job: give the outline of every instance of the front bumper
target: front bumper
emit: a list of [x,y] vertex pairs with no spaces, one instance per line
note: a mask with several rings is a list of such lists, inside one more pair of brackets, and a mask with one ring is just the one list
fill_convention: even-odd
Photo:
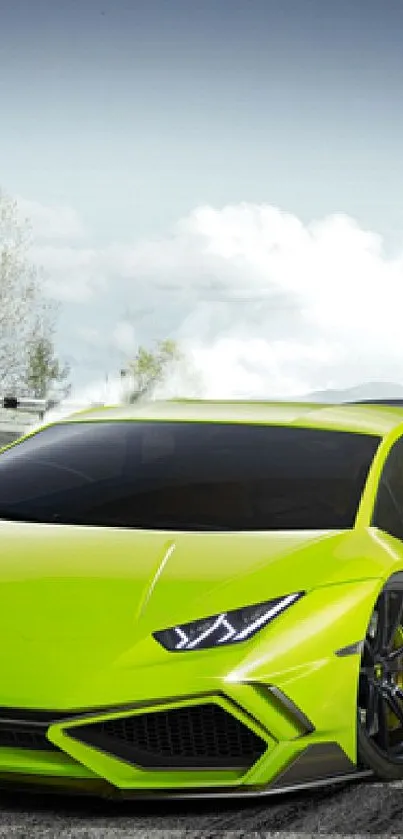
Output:
[[[363,581],[353,585],[337,585],[313,592],[277,620],[240,654],[241,647],[170,656],[149,640],[119,658],[114,666],[72,686],[75,702],[58,703],[59,711],[37,710],[39,703],[21,703],[22,709],[0,708],[0,782],[39,783],[42,789],[70,788],[108,796],[178,798],[265,795],[368,776],[356,764],[356,702],[360,654],[354,644],[363,637],[379,583],[375,581]],[[218,708],[231,723],[226,730],[233,746],[220,748],[220,724],[215,723],[215,733],[210,737],[208,727],[198,721],[190,736],[198,744],[193,755],[204,760],[192,760],[192,750],[181,746],[181,730],[152,731],[158,716],[183,710],[187,727],[193,710],[207,706]],[[5,743],[1,735],[9,725],[35,733],[43,742],[13,739]],[[110,734],[127,726],[132,720],[131,731],[123,750],[111,741]],[[102,705],[89,707],[81,700],[85,697],[102,697]],[[63,681],[53,682],[56,699],[63,696]],[[147,716],[147,732],[136,724]],[[349,654],[337,655],[337,651],[351,645]],[[131,697],[128,703],[122,704],[121,697]],[[158,749],[164,760],[155,760]],[[254,751],[254,737],[261,745]],[[158,746],[148,745],[155,737]],[[204,743],[211,742],[211,753]]]
[[[270,795],[366,777],[371,773],[360,771],[336,740],[326,739],[278,688],[268,689],[260,685],[246,685],[245,689],[258,705],[263,701],[266,705],[266,719],[281,717],[284,730],[288,727],[288,739],[278,740],[252,713],[224,694],[187,697],[151,705],[140,703],[134,706],[72,713],[21,711],[2,709],[0,720],[0,742],[14,739],[18,746],[0,746],[0,785],[89,794],[108,798],[167,799],[217,798]],[[138,743],[123,742],[104,732],[125,731],[144,729],[143,720],[152,721],[151,738],[152,754],[145,752],[143,736],[142,766],[139,757]],[[162,719],[163,744],[171,743],[171,756],[156,757],[159,742],[157,721]],[[180,738],[177,725],[169,730],[167,720],[176,714],[188,722],[184,737]],[[223,742],[238,748],[238,753],[223,757],[216,743],[221,732]],[[196,731],[188,729],[192,712],[196,712]],[[208,711],[207,726],[202,730],[201,718]],[[187,757],[179,754],[183,741],[187,747]],[[192,742],[197,756],[190,757]],[[209,727],[218,712],[218,720]]]

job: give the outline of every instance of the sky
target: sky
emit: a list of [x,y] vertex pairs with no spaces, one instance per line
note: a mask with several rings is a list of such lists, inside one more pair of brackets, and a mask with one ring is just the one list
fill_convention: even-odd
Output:
[[403,4],[396,0],[209,0],[0,0],[0,187],[16,199],[33,224],[32,258],[46,270],[46,292],[61,302],[57,351],[71,363],[73,383],[80,388],[121,368],[140,342],[150,344],[168,336],[180,340],[213,396],[291,394],[317,388],[347,386],[363,380],[403,381],[400,309],[403,304]]

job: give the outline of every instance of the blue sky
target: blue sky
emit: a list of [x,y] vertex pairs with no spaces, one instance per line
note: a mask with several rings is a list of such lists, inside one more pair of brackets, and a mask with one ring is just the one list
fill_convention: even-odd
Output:
[[[384,259],[399,259],[402,244],[403,122],[403,4],[398,0],[336,0],[140,0],[3,0],[0,10],[0,186],[28,202],[36,218],[41,208],[54,208],[61,224],[60,206],[70,214],[64,235],[52,237],[41,229],[37,248],[65,303],[60,338],[62,351],[74,341],[75,353],[69,352],[83,380],[108,364],[107,354],[90,342],[96,331],[113,333],[127,313],[135,323],[135,339],[147,340],[180,329],[200,303],[200,261],[193,259],[186,291],[166,293],[168,266],[152,255],[153,271],[141,261],[143,277],[133,274],[130,282],[111,266],[111,248],[160,250],[165,254],[169,237],[185,235],[174,226],[202,207],[215,208],[270,205],[296,217],[304,226],[341,212],[384,238]],[[105,261],[109,264],[102,281],[87,299],[62,290],[60,284],[82,285]],[[227,334],[233,316],[224,315],[218,303],[208,321],[215,323],[217,341]],[[270,320],[266,311],[258,328],[266,336]],[[243,323],[236,314],[237,330],[248,333],[248,316]],[[283,317],[284,337],[296,326]],[[196,247],[187,232],[183,248]],[[158,287],[165,283],[165,296],[159,296]],[[81,266],[78,272],[71,251]]]
[[72,204],[97,236],[131,236],[161,230],[197,205],[268,201],[307,219],[341,209],[393,239],[403,225],[403,210],[399,184],[403,178],[402,132],[403,32],[403,5],[397,0],[359,2],[311,0],[122,0],[4,0],[1,7],[0,50],[2,121],[1,154],[4,186],[36,200]]

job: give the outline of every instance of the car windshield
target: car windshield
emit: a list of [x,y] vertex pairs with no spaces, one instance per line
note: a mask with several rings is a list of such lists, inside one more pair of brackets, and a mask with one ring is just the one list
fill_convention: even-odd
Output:
[[0,454],[0,515],[3,519],[130,528],[194,530],[200,529],[245,531],[254,530],[342,529],[353,526],[368,471],[380,440],[370,435],[316,429],[235,423],[106,421],[80,422],[53,424]]

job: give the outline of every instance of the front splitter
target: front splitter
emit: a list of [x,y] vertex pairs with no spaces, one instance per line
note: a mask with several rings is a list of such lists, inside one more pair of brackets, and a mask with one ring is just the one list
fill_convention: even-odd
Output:
[[357,782],[375,777],[371,770],[362,770],[352,773],[290,785],[280,786],[270,785],[266,787],[247,787],[243,786],[227,788],[183,790],[163,790],[151,789],[147,790],[119,789],[101,780],[80,782],[56,777],[47,777],[38,782],[38,777],[13,775],[0,775],[0,788],[12,792],[34,793],[38,795],[50,794],[57,795],[81,796],[109,800],[126,800],[143,802],[152,801],[181,801],[185,800],[194,801],[201,800],[258,798],[272,796],[278,796],[321,788],[338,784]]

